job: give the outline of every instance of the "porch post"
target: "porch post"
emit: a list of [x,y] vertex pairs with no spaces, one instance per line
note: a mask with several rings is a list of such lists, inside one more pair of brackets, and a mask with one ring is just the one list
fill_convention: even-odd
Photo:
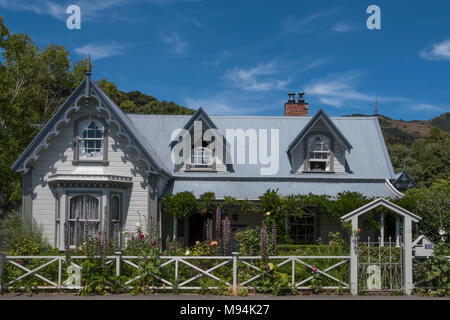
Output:
[[400,247],[400,218],[396,217],[395,228],[396,245],[396,247]]
[[175,241],[177,236],[177,219],[174,215],[173,217],[173,241]]
[[350,242],[350,287],[352,295],[357,295],[358,293],[357,273],[358,263],[358,241],[356,232],[358,228],[358,216],[353,216],[351,222],[352,220],[352,230]]
[[404,278],[405,292],[407,295],[411,295],[412,287],[413,289],[412,276],[412,221],[409,216],[405,216],[404,219],[403,231],[404,251],[404,272],[405,277]]
[[385,226],[384,213],[381,213],[380,220],[380,246],[384,246],[384,230]]

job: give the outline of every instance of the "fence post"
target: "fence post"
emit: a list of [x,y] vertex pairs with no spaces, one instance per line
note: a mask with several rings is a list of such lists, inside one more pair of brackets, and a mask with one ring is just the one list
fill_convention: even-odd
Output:
[[358,222],[358,216],[352,218],[352,230],[350,244],[350,287],[352,295],[358,295],[358,240],[357,236]]
[[4,293],[3,292],[3,275],[4,267],[6,259],[5,257],[5,253],[1,252],[0,253],[0,294]]
[[410,296],[413,288],[412,265],[412,221],[410,217],[404,217],[403,223],[404,245],[404,277],[405,275],[404,282],[405,294]]
[[120,275],[121,258],[122,253],[120,252],[115,252],[116,258],[116,276],[119,277]]
[[238,252],[234,252],[232,253],[233,263],[233,281],[232,294],[234,295],[238,295],[237,275],[237,268]]

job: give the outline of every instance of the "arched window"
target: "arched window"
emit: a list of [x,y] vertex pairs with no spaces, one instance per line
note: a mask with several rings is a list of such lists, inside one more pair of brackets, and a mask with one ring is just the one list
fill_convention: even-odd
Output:
[[196,165],[208,165],[212,164],[212,161],[211,152],[208,148],[204,147],[199,147],[194,149],[193,150],[191,156],[191,164]]
[[313,136],[310,141],[308,151],[308,156],[309,170],[314,171],[328,171],[330,162],[330,151],[329,142],[327,138],[322,136]]
[[78,144],[79,146],[79,159],[103,159],[103,153],[104,131],[104,127],[101,122],[94,120],[89,119],[80,123],[79,130]]

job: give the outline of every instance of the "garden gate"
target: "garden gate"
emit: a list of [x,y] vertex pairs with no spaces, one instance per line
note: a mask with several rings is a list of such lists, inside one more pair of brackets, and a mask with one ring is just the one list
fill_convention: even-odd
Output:
[[[351,221],[352,229],[350,243],[350,257],[351,271],[350,278],[351,292],[354,296],[358,294],[358,289],[365,290],[403,290],[407,295],[411,294],[413,287],[413,275],[412,270],[413,266],[412,255],[412,222],[419,222],[421,218],[405,209],[390,202],[383,198],[379,198],[341,217],[342,222]],[[390,239],[387,243],[382,239],[378,242],[371,242],[369,237],[367,243],[359,242],[360,230],[358,227],[358,217],[380,206],[384,206],[403,218],[403,240],[401,244],[396,241],[396,245],[400,248],[394,248]]]
[[388,242],[382,242],[380,237],[376,243],[368,237],[366,242],[358,242],[358,291],[362,292],[371,291],[399,291],[404,289],[403,284],[403,245],[397,246],[397,242],[392,242],[390,237]]

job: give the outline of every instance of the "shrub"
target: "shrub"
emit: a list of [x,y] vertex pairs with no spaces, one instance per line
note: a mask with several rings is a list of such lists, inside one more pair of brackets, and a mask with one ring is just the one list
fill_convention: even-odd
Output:
[[8,215],[2,222],[0,226],[0,250],[6,252],[11,255],[34,255],[41,254],[45,251],[53,251],[50,246],[47,245],[42,236],[42,231],[34,221],[31,223],[24,222],[21,216],[16,211]]

